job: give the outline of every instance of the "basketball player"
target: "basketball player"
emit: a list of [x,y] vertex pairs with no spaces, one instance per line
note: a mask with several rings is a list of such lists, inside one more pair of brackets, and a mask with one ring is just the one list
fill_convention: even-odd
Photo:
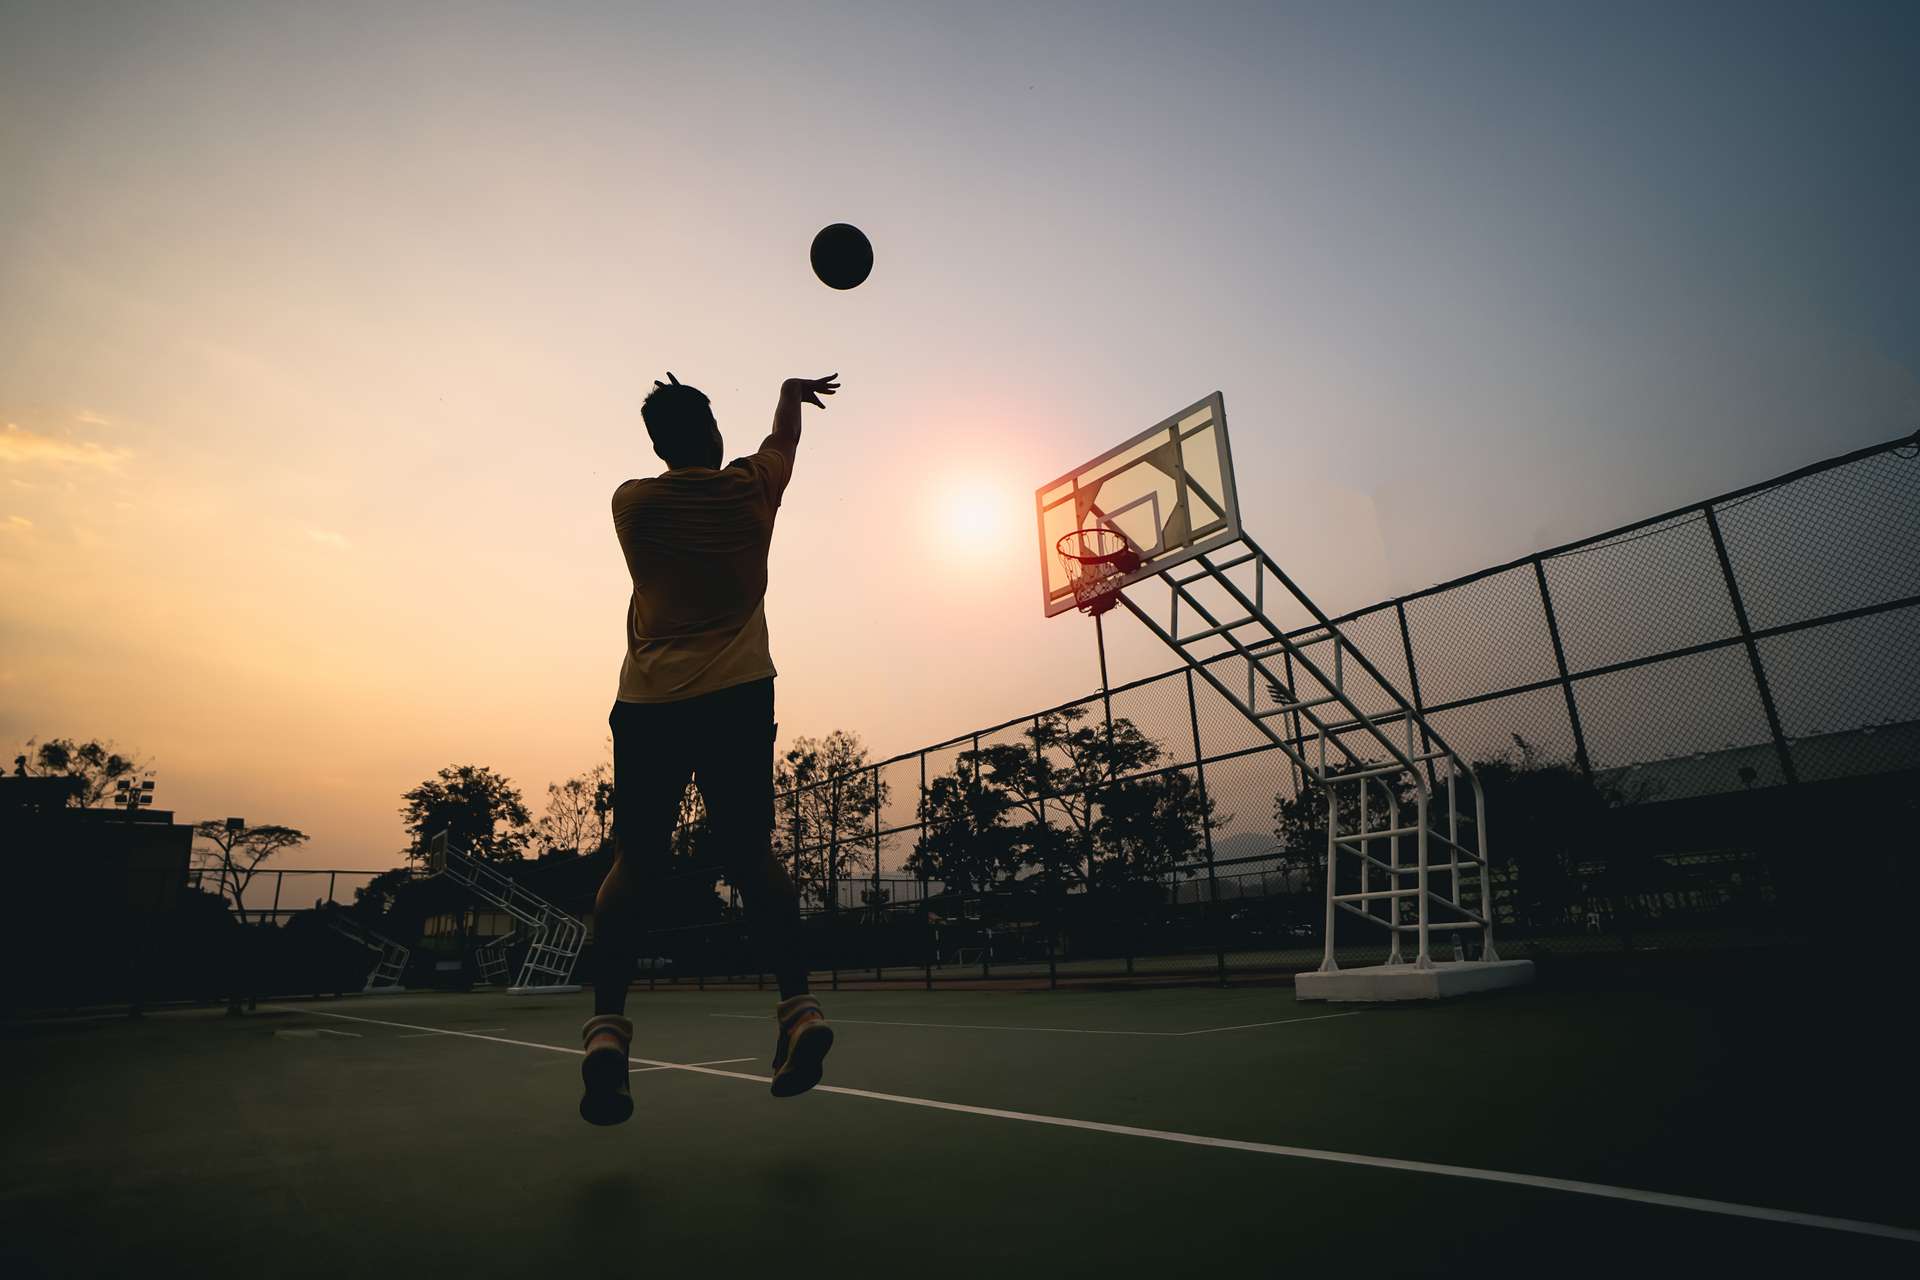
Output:
[[620,484],[611,501],[615,529],[632,581],[624,661],[612,714],[615,781],[615,860],[595,903],[594,1016],[584,1026],[582,1118],[597,1125],[619,1124],[632,1114],[627,1065],[633,1026],[622,1014],[688,781],[698,786],[707,816],[707,839],[723,858],[726,878],[744,899],[754,943],[766,953],[780,989],[771,1093],[784,1098],[817,1084],[834,1035],[808,988],[795,885],[771,852],[774,677],[764,610],[768,550],[778,508],[791,475],[801,434],[802,408],[838,391],[836,376],[783,382],[772,428],[757,452],[722,466],[723,443],[706,395],[670,376],[646,397],[641,414],[665,473]]

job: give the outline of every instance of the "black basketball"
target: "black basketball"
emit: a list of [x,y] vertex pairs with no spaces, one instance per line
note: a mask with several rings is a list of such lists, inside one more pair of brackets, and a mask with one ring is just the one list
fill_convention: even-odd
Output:
[[847,223],[836,223],[822,229],[813,240],[809,259],[818,278],[829,287],[839,290],[848,290],[856,287],[867,279],[873,267],[873,252],[870,240],[857,228]]

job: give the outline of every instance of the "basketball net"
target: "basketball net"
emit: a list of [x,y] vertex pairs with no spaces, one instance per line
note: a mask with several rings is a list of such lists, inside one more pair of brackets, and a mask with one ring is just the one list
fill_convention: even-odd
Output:
[[1062,536],[1056,543],[1056,551],[1072,583],[1076,606],[1082,612],[1097,618],[1119,603],[1122,578],[1140,567],[1140,557],[1132,550],[1124,536],[1110,529],[1080,529]]

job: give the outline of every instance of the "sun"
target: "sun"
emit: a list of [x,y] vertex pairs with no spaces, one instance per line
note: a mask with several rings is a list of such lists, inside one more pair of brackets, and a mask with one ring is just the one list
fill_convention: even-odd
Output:
[[1011,492],[986,477],[968,476],[953,480],[936,508],[941,528],[952,540],[969,548],[974,554],[997,549],[1009,541],[1016,530],[1017,518]]

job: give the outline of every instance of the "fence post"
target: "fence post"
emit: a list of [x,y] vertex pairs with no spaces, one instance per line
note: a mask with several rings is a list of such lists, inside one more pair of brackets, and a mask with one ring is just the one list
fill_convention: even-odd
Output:
[[981,959],[984,979],[990,978],[992,931],[990,919],[992,913],[990,908],[991,888],[982,890],[981,899],[981,914],[982,936]]
[[829,806],[829,833],[827,871],[828,918],[831,941],[831,989],[838,991],[838,964],[840,957],[840,922],[838,896],[837,861],[839,838],[840,794],[841,790],[839,774],[829,774],[830,797]]
[[881,926],[875,929],[875,983],[883,981],[883,965],[886,928],[881,922],[885,919],[881,897],[881,813],[882,797],[881,766],[877,763],[873,768],[874,850],[875,860],[873,883],[874,898],[871,907],[876,925]]
[[1568,666],[1547,579],[1544,574],[1542,558],[1536,557],[1532,562],[1556,662],[1559,679],[1575,744],[1577,765],[1590,786],[1593,780],[1593,771],[1573,690]]
[[[1409,677],[1409,693],[1414,706],[1420,717],[1421,749],[1423,754],[1432,752],[1430,737],[1425,719],[1425,709],[1417,672],[1417,667],[1410,636],[1410,630],[1403,600],[1396,599],[1394,603]],[[1433,761],[1429,760],[1425,762],[1430,789],[1438,784]]]
[[[1048,933],[1044,939],[1049,969],[1049,990],[1057,989],[1057,962],[1056,947],[1059,934],[1059,913],[1052,889],[1050,872],[1042,875],[1045,900],[1043,904],[1043,923]],[[1045,792],[1040,783],[1044,775],[1044,765],[1040,747],[1041,729],[1040,717],[1036,716],[1033,721],[1031,740],[1033,744],[1038,823],[1044,827],[1046,823]]]
[[1753,675],[1784,778],[1789,786],[1795,786],[1799,781],[1796,768],[1786,741],[1775,704],[1713,504],[1709,503],[1702,507],[1749,660]]
[[[922,882],[922,919],[925,930],[923,941],[923,952],[925,989],[932,990],[932,972],[936,932],[931,920],[931,911],[926,890],[926,867],[923,859],[921,870]],[[927,803],[926,754],[923,749],[919,754],[920,778],[920,803],[917,815],[922,847],[924,851],[928,824]]]

